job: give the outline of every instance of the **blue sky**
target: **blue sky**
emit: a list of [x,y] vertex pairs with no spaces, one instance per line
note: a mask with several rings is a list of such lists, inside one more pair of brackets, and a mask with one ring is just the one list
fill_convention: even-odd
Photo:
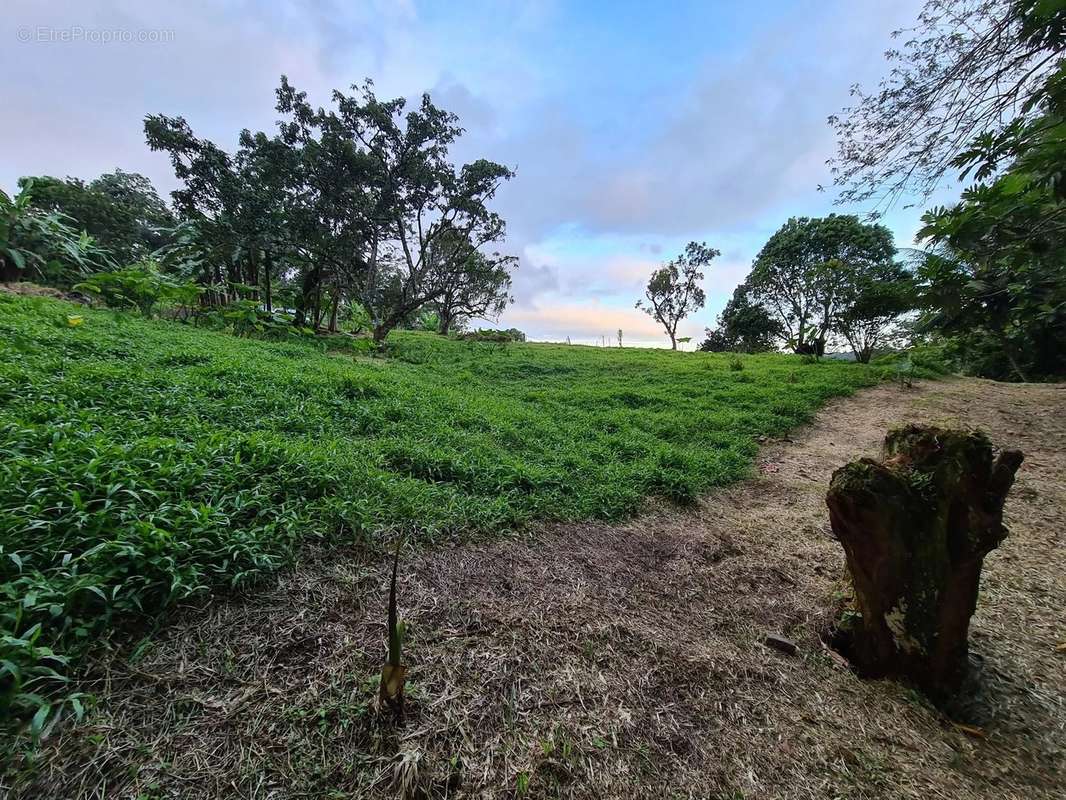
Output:
[[[707,273],[708,307],[688,320],[680,334],[698,336],[710,325],[768,236],[790,216],[868,209],[835,207],[826,160],[835,147],[825,118],[847,104],[850,84],[874,85],[884,72],[891,30],[913,24],[921,0],[790,2],[565,2],[553,0],[461,2],[318,2],[295,0],[161,3],[7,0],[0,30],[7,124],[0,126],[0,185],[10,189],[21,174],[91,177],[118,167],[147,174],[164,193],[175,187],[166,158],[146,150],[140,124],[145,113],[183,114],[197,132],[231,149],[241,128],[273,129],[273,91],[282,72],[322,104],[330,92],[372,76],[381,95],[415,96],[428,90],[439,104],[459,114],[468,132],[455,154],[458,160],[486,156],[517,168],[517,176],[499,195],[498,208],[510,225],[506,249],[520,257],[514,304],[503,318],[536,338],[590,342],[623,328],[628,343],[663,344],[655,323],[632,307],[648,274],[692,239],[705,240],[723,253]],[[921,209],[895,209],[886,219],[901,246],[910,245]],[[107,30],[158,41],[99,41]]]

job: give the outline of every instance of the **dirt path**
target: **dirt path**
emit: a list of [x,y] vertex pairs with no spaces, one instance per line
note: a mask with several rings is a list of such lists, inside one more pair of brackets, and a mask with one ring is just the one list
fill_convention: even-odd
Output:
[[[382,656],[383,566],[342,558],[309,564],[266,592],[187,613],[131,665],[101,666],[98,711],[86,724],[51,737],[38,783],[24,793],[36,797],[395,797],[403,792],[432,797],[953,798],[1049,798],[1066,796],[1066,651],[1066,569],[1066,386],[1015,386],[957,379],[905,391],[886,385],[832,405],[791,440],[764,445],[757,478],[708,495],[694,512],[655,512],[625,525],[561,526],[522,540],[434,551],[407,565],[401,588],[403,612],[410,624],[410,710],[402,729],[385,722],[369,706]],[[887,427],[909,419],[982,426],[997,444],[1021,447],[1028,456],[1006,506],[1012,536],[989,559],[971,639],[984,664],[980,730],[965,731],[944,718],[903,685],[859,680],[821,645],[819,635],[842,583],[842,553],[829,534],[823,497],[832,470],[853,456],[875,453]],[[798,657],[776,652],[761,643],[773,631],[798,642]]]

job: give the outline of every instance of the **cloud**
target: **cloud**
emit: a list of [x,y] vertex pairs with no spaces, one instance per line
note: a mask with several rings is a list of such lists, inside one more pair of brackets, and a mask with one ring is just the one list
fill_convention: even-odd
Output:
[[[825,118],[846,103],[852,81],[876,82],[891,29],[913,22],[921,0],[776,4],[667,4],[652,14],[621,6],[608,15],[593,4],[565,4],[552,0],[473,0],[468,5],[386,0],[294,0],[169,3],[125,0],[87,4],[73,0],[8,0],[0,25],[0,55],[11,118],[0,130],[0,185],[10,189],[21,174],[55,174],[90,178],[116,167],[145,173],[166,193],[175,183],[165,156],[147,151],[141,125],[145,113],[180,114],[201,134],[231,149],[241,128],[274,129],[273,90],[283,72],[317,104],[328,104],[329,92],[373,76],[380,95],[415,97],[428,89],[442,106],[459,113],[467,132],[453,153],[457,162],[485,156],[517,168],[517,177],[501,189],[495,206],[509,223],[506,251],[522,258],[514,283],[516,302],[506,317],[560,332],[590,310],[581,330],[648,330],[648,318],[630,309],[650,271],[692,239],[705,240],[725,253],[707,274],[708,308],[692,325],[709,324],[769,234],[790,215],[827,213],[832,197],[815,192],[816,184],[829,182],[824,162],[834,149]],[[170,30],[171,40],[157,44],[16,42],[21,27],[62,29],[73,27]],[[913,233],[917,211],[891,218],[902,234]]]
[[599,341],[601,336],[616,341],[617,331],[622,329],[624,342],[658,346],[669,343],[663,330],[653,319],[640,310],[610,307],[593,300],[579,304],[558,302],[545,307],[510,310],[505,317],[507,322],[527,332],[530,338],[537,340],[564,341],[569,337],[574,343],[594,343]]

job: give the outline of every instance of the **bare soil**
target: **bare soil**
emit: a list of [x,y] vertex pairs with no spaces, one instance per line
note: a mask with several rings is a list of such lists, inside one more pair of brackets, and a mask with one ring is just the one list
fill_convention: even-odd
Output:
[[[755,478],[705,496],[695,510],[656,509],[627,524],[555,525],[522,538],[424,551],[402,565],[401,606],[408,623],[409,705],[402,726],[374,708],[375,682],[384,654],[388,564],[346,554],[316,554],[272,587],[189,610],[138,649],[96,664],[86,687],[100,702],[85,722],[52,732],[33,776],[11,791],[14,796],[42,798],[566,797],[581,798],[1060,798],[1066,795],[1066,569],[1066,385],[1011,385],[959,378],[905,389],[885,385],[827,406],[813,425],[763,446]],[[904,684],[861,680],[821,640],[847,590],[841,549],[831,536],[823,498],[832,470],[859,455],[876,455],[887,428],[911,420],[983,428],[997,445],[1022,448],[1027,457],[1006,505],[1011,535],[988,559],[971,637],[979,672],[979,695],[953,720]],[[798,645],[796,656],[766,646],[767,634],[782,634]]]

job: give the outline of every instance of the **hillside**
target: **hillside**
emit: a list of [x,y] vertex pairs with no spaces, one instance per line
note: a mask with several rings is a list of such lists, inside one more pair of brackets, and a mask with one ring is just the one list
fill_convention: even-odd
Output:
[[[808,418],[824,401],[877,381],[875,368],[777,355],[743,357],[533,344],[495,345],[448,340],[429,334],[397,333],[387,358],[368,358],[364,342],[345,337],[267,343],[175,323],[88,309],[53,299],[0,294],[0,582],[3,586],[4,658],[25,672],[6,697],[7,712],[22,716],[41,708],[69,666],[40,648],[73,655],[127,618],[152,617],[179,600],[219,588],[243,585],[284,565],[305,539],[372,544],[400,532],[418,542],[507,532],[537,520],[617,519],[634,513],[648,496],[689,504],[699,492],[749,475],[759,437],[777,435]],[[38,728],[55,716],[51,708],[38,719]]]
[[[45,742],[33,778],[13,787],[13,798],[409,797],[638,798],[708,797],[752,800],[822,798],[921,800],[932,797],[1061,799],[1066,781],[1062,769],[1066,576],[1061,568],[1066,432],[1061,411],[1066,386],[1003,384],[967,379],[923,383],[907,391],[888,384],[830,404],[810,425],[761,447],[752,478],[708,493],[691,510],[657,510],[622,523],[559,523],[526,537],[431,548],[404,555],[399,599],[409,632],[408,709],[403,726],[374,711],[375,681],[381,664],[389,559],[319,548],[275,584],[187,610],[150,641],[97,663],[84,684],[100,698],[92,716],[79,726],[64,726]],[[981,426],[996,442],[1025,449],[1026,463],[1007,503],[1010,536],[985,562],[981,601],[971,629],[973,658],[981,666],[981,690],[961,716],[946,716],[903,682],[861,680],[821,639],[846,588],[840,545],[829,535],[824,496],[830,473],[849,457],[876,454],[886,428],[915,419]],[[767,633],[782,633],[797,644],[796,656],[765,646]]]

